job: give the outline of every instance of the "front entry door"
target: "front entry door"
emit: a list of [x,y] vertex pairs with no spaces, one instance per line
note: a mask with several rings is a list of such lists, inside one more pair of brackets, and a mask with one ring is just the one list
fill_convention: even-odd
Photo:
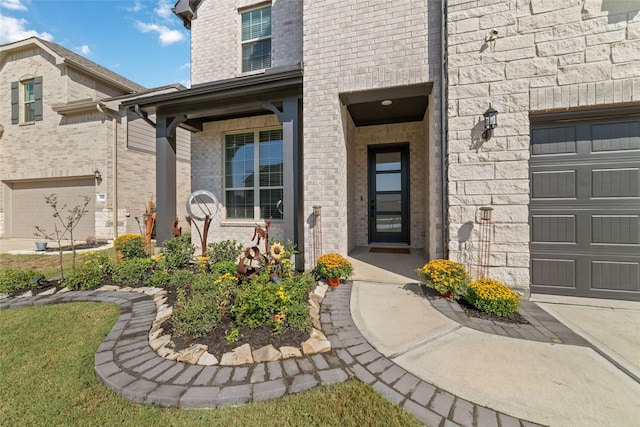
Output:
[[369,243],[409,243],[409,155],[408,144],[398,144],[391,146],[370,146],[368,152],[369,174]]

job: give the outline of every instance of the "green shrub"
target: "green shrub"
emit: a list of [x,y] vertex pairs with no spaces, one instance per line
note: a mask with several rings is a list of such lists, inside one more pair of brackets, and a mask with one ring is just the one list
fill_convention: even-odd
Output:
[[98,264],[95,264],[87,261],[84,263],[79,263],[68,273],[63,282],[64,286],[76,290],[88,290],[101,286],[104,276]]
[[171,274],[167,269],[161,268],[155,268],[150,276],[148,276],[144,283],[146,286],[155,287],[163,287],[170,282],[171,278]]
[[8,267],[9,268],[0,269],[0,292],[6,293],[10,293],[23,288],[35,287],[37,283],[31,283],[31,280],[41,275],[41,273],[33,270],[25,270]]
[[113,273],[114,269],[113,261],[108,254],[104,251],[92,251],[81,254],[81,260],[86,264],[91,264],[95,266],[100,270],[103,275],[108,275]]
[[136,285],[143,282],[146,272],[153,266],[153,261],[149,258],[133,258],[125,261],[117,266],[113,275],[113,281],[127,285]]
[[206,256],[209,257],[209,261],[211,265],[226,261],[236,263],[239,254],[242,249],[242,245],[234,240],[224,240],[224,241],[209,243],[206,250]]
[[118,252],[122,254],[122,260],[124,261],[136,258],[144,258],[148,255],[145,252],[145,247],[144,236],[137,234],[125,234],[117,237],[114,241],[114,247]]
[[220,320],[220,315],[215,306],[215,301],[205,293],[201,294],[199,293],[193,294],[188,300],[185,296],[184,291],[179,291],[177,299],[177,303],[173,310],[172,316],[170,320],[173,332],[177,336],[181,337],[188,336],[198,337],[206,335]]
[[187,233],[179,237],[170,239],[165,242],[163,252],[167,265],[170,270],[176,270],[185,268],[188,266],[192,256],[195,251],[195,247],[191,242],[191,235]]
[[177,270],[172,272],[170,280],[169,285],[173,287],[183,288],[192,282],[194,274],[188,270]]
[[237,272],[237,266],[236,262],[232,261],[219,261],[211,266],[211,271],[215,274],[219,275],[228,274],[235,275]]
[[468,273],[462,264],[446,259],[437,259],[429,262],[421,268],[415,271],[420,278],[429,287],[434,289],[441,294],[446,294],[450,292],[454,298],[459,298],[466,287],[469,281]]
[[237,290],[231,312],[237,325],[254,328],[264,324],[271,325],[277,333],[287,326],[294,327],[303,331],[309,331],[311,326],[309,312],[307,305],[308,292],[316,283],[310,275],[302,275],[286,279],[279,284],[272,282],[269,278],[268,272],[263,272],[250,281],[242,283]]
[[519,295],[499,281],[487,278],[473,282],[468,286],[466,298],[469,303],[480,310],[502,316],[506,316],[517,311],[520,306],[520,299]]

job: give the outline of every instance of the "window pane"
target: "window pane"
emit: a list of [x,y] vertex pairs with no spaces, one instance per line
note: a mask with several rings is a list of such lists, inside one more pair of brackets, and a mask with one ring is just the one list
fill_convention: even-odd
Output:
[[283,185],[283,153],[282,130],[274,130],[272,131],[264,131],[260,132],[259,157],[260,173],[259,171],[260,179],[259,183],[260,187],[277,187]]
[[24,100],[25,102],[34,101],[35,97],[34,82],[27,82],[25,83],[24,84]]
[[268,190],[260,190],[260,214],[261,218],[266,219],[270,217],[274,219],[281,219],[284,217],[280,212],[277,207],[278,201],[283,199],[283,189],[270,189]]
[[252,219],[254,216],[254,194],[253,190],[234,190],[232,191],[226,191],[226,204],[227,218],[248,219]]
[[271,67],[271,39],[258,41],[244,44],[242,47],[242,68],[243,72],[258,70]]
[[25,122],[30,122],[35,121],[35,105],[34,101],[29,103],[25,104]]
[[254,183],[254,152],[253,133],[227,135],[225,146],[225,186],[228,188],[238,188],[253,187]]
[[390,193],[385,194],[376,194],[376,212],[401,212],[401,193]]
[[387,191],[401,191],[401,173],[377,173],[376,176],[376,192]]
[[376,171],[397,171],[401,170],[401,156],[400,152],[392,152],[388,153],[376,153]]
[[242,41],[244,41],[262,37],[266,37],[271,35],[271,7],[269,6],[264,8],[253,10],[246,12],[241,15],[242,25]]
[[402,232],[402,220],[400,215],[376,215],[376,232],[393,233],[398,233]]

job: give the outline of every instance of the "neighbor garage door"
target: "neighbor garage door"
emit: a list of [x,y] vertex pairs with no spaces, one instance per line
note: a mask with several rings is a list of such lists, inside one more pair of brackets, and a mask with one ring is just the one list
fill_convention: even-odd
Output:
[[54,221],[52,208],[46,204],[44,198],[55,192],[58,197],[58,209],[66,204],[68,209],[84,203],[82,196],[89,197],[88,213],[82,218],[74,232],[74,240],[84,240],[89,236],[95,236],[95,194],[94,179],[70,179],[68,180],[58,180],[27,182],[15,182],[11,184],[11,223],[12,237],[34,238],[35,225],[39,225],[50,232],[54,231]]
[[531,133],[531,155],[530,162],[531,200],[530,204],[532,292],[617,299],[640,300],[640,116],[630,118],[558,123],[551,125],[533,125]]

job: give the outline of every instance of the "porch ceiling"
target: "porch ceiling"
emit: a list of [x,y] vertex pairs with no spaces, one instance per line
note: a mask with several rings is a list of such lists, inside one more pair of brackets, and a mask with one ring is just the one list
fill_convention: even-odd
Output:
[[[339,95],[341,101],[347,108],[356,126],[364,126],[422,121],[428,105],[428,96],[433,86],[430,82],[412,85],[401,86],[363,91],[343,93]],[[382,105],[383,100],[391,100],[391,105]]]

